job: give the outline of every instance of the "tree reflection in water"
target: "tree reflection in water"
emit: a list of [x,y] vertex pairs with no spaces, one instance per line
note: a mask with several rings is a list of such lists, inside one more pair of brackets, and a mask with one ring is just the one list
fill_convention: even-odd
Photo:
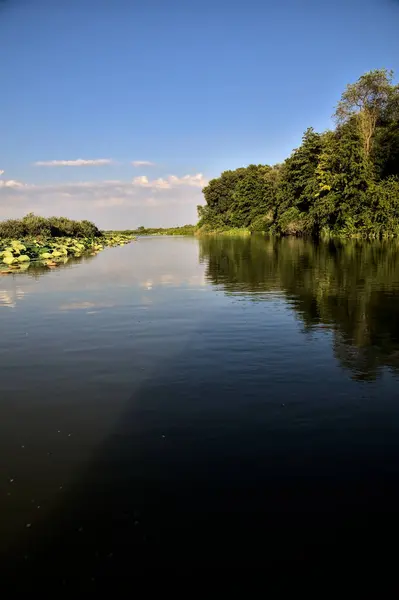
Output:
[[289,304],[296,312],[303,323],[306,332],[323,326],[332,332],[334,354],[343,367],[350,370],[353,378],[363,380],[375,380],[383,367],[399,370],[399,244],[396,240],[378,241],[316,241],[300,238],[272,238],[259,235],[253,235],[248,237],[237,237],[209,236],[200,238],[200,260],[206,263],[206,275],[209,282],[222,287],[225,292],[247,294],[257,301],[266,300],[271,292],[283,294]]

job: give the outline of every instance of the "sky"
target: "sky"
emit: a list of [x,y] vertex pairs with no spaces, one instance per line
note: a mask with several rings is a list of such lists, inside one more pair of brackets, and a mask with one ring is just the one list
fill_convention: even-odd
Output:
[[399,79],[399,0],[241,0],[0,0],[1,113],[0,162],[0,219],[20,217],[28,212],[92,220],[102,228],[134,228],[138,226],[171,226],[197,222],[196,206],[203,202],[202,187],[222,171],[254,163],[271,164],[283,161],[300,142],[303,131],[310,126],[321,132],[333,125],[331,116],[345,86],[366,71],[384,67],[393,69]]

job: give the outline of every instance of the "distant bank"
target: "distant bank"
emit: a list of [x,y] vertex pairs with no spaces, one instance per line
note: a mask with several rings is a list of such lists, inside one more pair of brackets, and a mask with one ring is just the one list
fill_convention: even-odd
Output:
[[136,236],[159,235],[194,235],[196,231],[197,227],[196,225],[184,225],[184,226],[169,228],[150,228],[140,227],[134,230],[118,231],[120,230],[114,232],[112,231],[106,233],[129,234]]

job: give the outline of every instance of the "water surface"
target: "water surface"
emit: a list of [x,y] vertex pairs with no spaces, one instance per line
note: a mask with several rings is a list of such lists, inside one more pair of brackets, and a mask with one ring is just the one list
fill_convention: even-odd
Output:
[[397,522],[399,459],[398,371],[399,367],[399,245],[395,242],[316,243],[294,239],[274,240],[254,236],[246,238],[143,238],[128,247],[108,249],[93,258],[49,272],[2,277],[0,283],[0,550],[4,572],[25,580],[64,586],[78,581],[90,587],[106,578],[143,573],[142,569],[251,566],[255,567],[372,550],[395,534]]

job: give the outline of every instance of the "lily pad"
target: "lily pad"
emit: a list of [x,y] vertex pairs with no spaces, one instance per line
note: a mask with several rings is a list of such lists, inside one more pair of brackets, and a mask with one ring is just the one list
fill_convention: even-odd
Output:
[[11,246],[15,249],[20,250],[18,251],[25,250],[26,250],[26,246],[22,243],[16,240],[12,240],[11,242]]
[[5,254],[7,255],[3,255],[2,261],[6,264],[8,265],[12,265],[13,263],[18,262],[18,259],[13,256],[9,254]]
[[20,263],[18,271],[21,272],[27,271],[30,267],[30,262],[22,262],[24,263]]

